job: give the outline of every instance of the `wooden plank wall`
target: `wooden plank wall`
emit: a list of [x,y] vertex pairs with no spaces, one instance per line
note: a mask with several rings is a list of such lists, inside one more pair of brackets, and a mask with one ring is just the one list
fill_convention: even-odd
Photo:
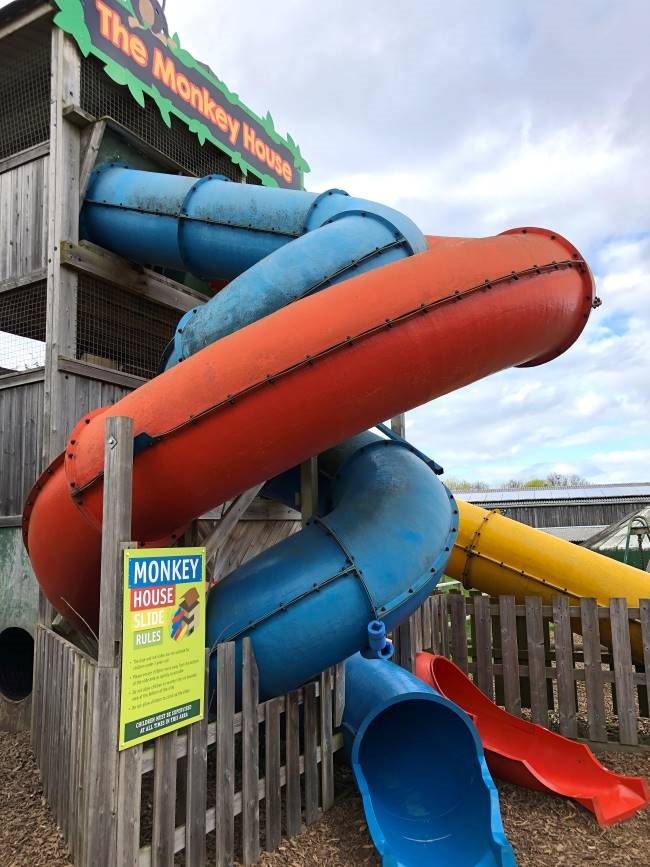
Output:
[[0,174],[0,282],[22,277],[45,268],[47,260],[47,218],[48,184],[48,156],[18,166]]
[[[483,692],[516,716],[522,716],[571,738],[581,738],[596,744],[617,743],[636,747],[649,717],[648,692],[650,681],[650,600],[641,600],[639,608],[628,608],[626,599],[612,598],[608,607],[599,607],[595,599],[582,599],[579,605],[570,605],[567,597],[555,597],[550,606],[537,597],[527,597],[524,604],[516,604],[514,596],[503,596],[493,599],[475,592],[468,597],[459,592],[435,593],[410,620],[412,652],[400,647],[398,661],[406,667],[409,656],[422,649],[447,656],[468,673]],[[631,630],[641,637],[644,660],[632,660]],[[405,635],[401,626],[400,639]]]
[[[173,865],[175,854],[186,851],[186,863],[199,866],[206,864],[206,836],[213,832],[209,862],[228,866],[236,856],[242,864],[254,864],[262,850],[271,851],[331,807],[333,800],[333,755],[343,744],[333,728],[340,723],[340,703],[336,697],[334,671],[326,671],[320,678],[291,694],[259,703],[256,667],[250,640],[245,640],[242,673],[243,708],[235,711],[235,659],[233,643],[218,646],[216,722],[203,721],[120,754],[117,833],[120,862],[137,865]],[[83,867],[96,862],[87,835],[94,811],[90,802],[94,693],[98,675],[97,662],[51,630],[39,625],[36,632],[37,671],[42,681],[35,690],[34,747],[48,803],[66,839],[76,866]],[[144,822],[144,811],[150,809],[153,822]],[[285,734],[286,748],[282,748],[281,733]],[[135,750],[138,762],[129,761]]]
[[[6,387],[0,388],[0,517],[20,515],[28,492],[43,468],[43,420],[44,384],[42,380],[12,386],[7,380]],[[64,398],[66,432],[67,436],[81,417],[90,410],[114,403],[129,392],[129,388],[67,373],[62,391]]]
[[44,384],[42,380],[0,389],[0,516],[16,516],[21,514],[26,495],[40,474],[42,466],[43,420],[43,406]]

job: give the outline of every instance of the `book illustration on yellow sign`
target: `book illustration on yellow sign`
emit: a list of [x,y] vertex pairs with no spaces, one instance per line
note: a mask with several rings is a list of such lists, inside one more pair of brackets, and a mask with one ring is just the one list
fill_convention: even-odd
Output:
[[205,645],[205,618],[201,615],[205,601],[205,548],[171,548],[167,549],[131,549],[124,552],[124,574],[122,673],[120,713],[120,750],[202,719],[204,715]]
[[174,640],[178,640],[185,635],[191,635],[198,625],[199,619],[199,594],[195,588],[192,588],[183,595],[181,604],[177,609],[172,618],[171,635]]

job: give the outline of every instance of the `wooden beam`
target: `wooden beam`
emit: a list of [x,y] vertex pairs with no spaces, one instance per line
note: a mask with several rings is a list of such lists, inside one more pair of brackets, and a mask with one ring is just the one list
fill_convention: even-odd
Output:
[[[278,502],[258,497],[251,504],[240,520],[247,521],[285,521],[290,520],[301,521],[301,515],[299,511],[286,506]],[[199,520],[220,520],[223,516],[223,506],[218,507],[202,515]]]
[[141,296],[173,309],[185,312],[208,300],[203,294],[171,279],[134,263],[87,241],[79,242],[63,241],[61,245],[61,263],[74,272],[89,274],[109,284]]
[[263,482],[241,494],[233,500],[226,512],[222,515],[220,522],[204,542],[206,550],[206,562],[211,560],[219,551],[227,540],[230,534],[244,513],[255,498],[265,483]]
[[75,103],[67,103],[63,109],[63,117],[69,122],[80,128],[84,128],[89,126],[94,123],[95,119],[94,116],[87,112]]
[[13,277],[0,281],[0,294],[38,282],[47,278],[47,270],[43,267],[35,270],[25,275],[17,277]]
[[19,371],[15,373],[8,373],[0,376],[0,390],[18,387],[37,382],[44,381],[44,368],[41,367],[26,371]]
[[83,130],[81,137],[81,155],[79,189],[79,203],[80,209],[83,204],[90,177],[94,168],[98,152],[101,145],[106,127],[106,120],[99,120]]
[[66,373],[116,385],[134,389],[148,381],[144,378],[81,361],[63,356],[59,356],[58,363],[59,370]]
[[23,28],[43,17],[53,14],[53,9],[52,5],[48,3],[44,3],[19,18],[12,21],[0,29],[0,40]]
[[27,163],[32,162],[45,156],[49,153],[50,147],[49,140],[32,146],[10,156],[0,160],[0,174],[7,172]]

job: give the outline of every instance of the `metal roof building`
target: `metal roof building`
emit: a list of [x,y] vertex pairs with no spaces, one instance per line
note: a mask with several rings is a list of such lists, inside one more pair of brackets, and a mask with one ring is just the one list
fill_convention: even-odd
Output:
[[457,497],[487,509],[498,508],[509,517],[573,542],[581,542],[628,515],[650,504],[650,482],[620,484],[592,485],[582,487],[507,489],[456,492]]

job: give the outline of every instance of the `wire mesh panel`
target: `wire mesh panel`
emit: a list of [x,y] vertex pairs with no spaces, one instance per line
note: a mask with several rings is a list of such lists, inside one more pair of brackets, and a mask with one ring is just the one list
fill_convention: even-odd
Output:
[[167,127],[153,101],[146,97],[145,107],[141,108],[134,100],[127,89],[112,82],[103,71],[101,63],[90,57],[83,60],[81,66],[81,107],[97,118],[110,117],[128,129],[132,133],[179,165],[189,174],[201,177],[210,174],[221,174],[237,182],[243,177],[240,169],[220,150],[208,142],[202,146],[195,135],[178,119],[171,115],[171,128]]
[[45,357],[46,307],[46,281],[42,280],[32,284],[0,293],[0,375],[10,372],[27,370],[43,366]]
[[49,139],[50,101],[50,49],[49,32],[41,27],[25,27],[2,40],[0,47],[0,160],[5,158]]
[[172,337],[181,314],[124,290],[116,288],[83,274],[79,280],[77,311],[77,359],[149,379],[157,373],[159,362],[165,347]]

